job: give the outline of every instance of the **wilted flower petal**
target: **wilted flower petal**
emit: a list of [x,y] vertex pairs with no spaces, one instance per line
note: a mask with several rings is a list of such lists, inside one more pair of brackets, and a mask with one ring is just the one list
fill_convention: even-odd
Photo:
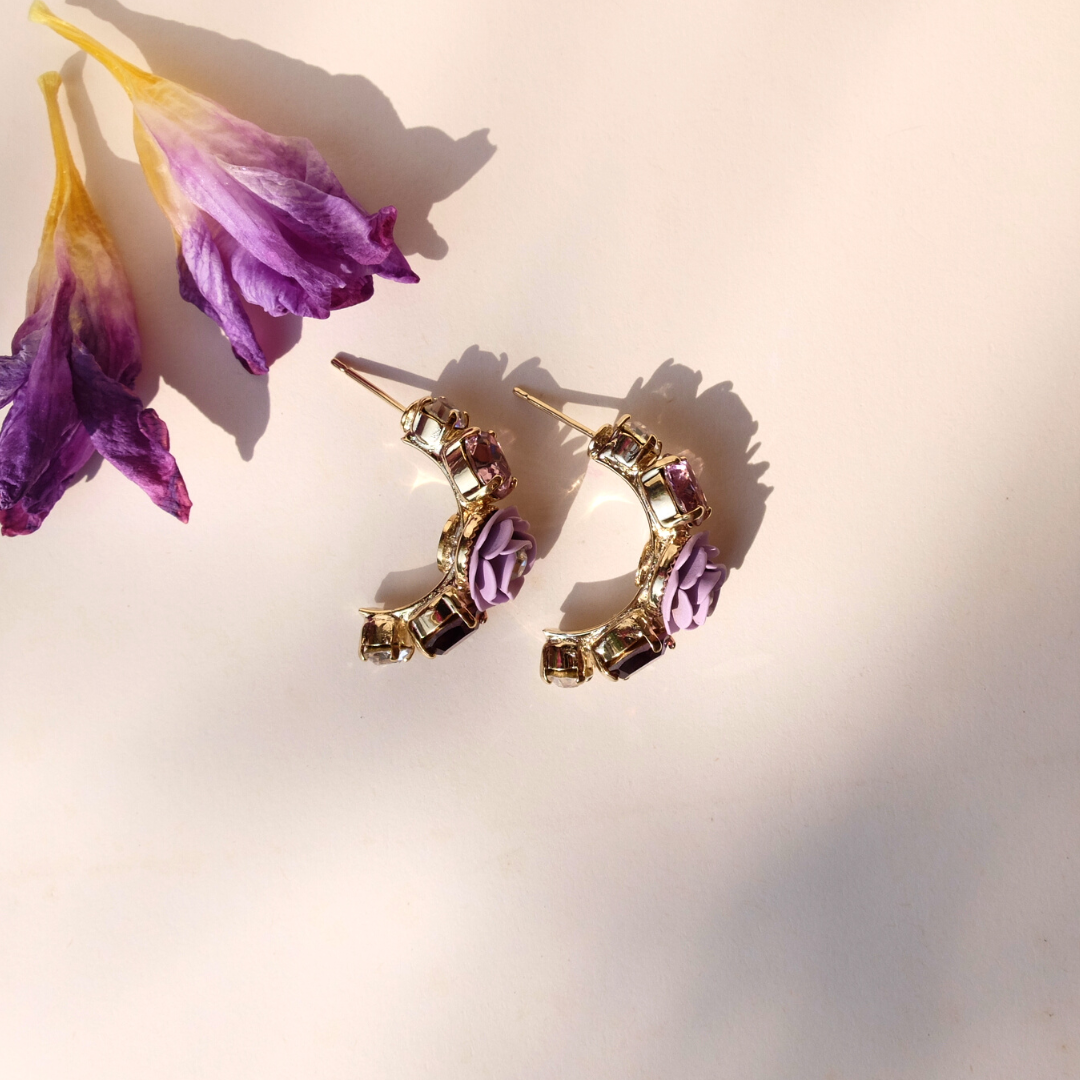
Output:
[[141,366],[132,294],[111,240],[92,205],[71,158],[58,107],[59,74],[50,73],[39,80],[46,97],[56,159],[56,182],[28,295],[28,316],[14,336],[12,357],[0,357],[0,405],[11,405],[0,432],[0,526],[4,535],[33,533],[96,450],[142,488],[156,504],[186,522],[191,503],[174,458],[168,451],[168,432],[154,410],[145,408],[131,389]]
[[278,137],[234,116],[212,100],[130,64],[35,0],[29,17],[47,25],[98,59],[118,80],[133,102],[136,149],[153,194],[169,219],[176,237],[181,295],[220,324],[238,358],[253,372],[266,373],[269,364],[255,338],[240,297],[276,316],[287,314],[319,318],[368,299],[373,293],[373,274],[405,283],[419,280],[392,239],[397,210],[391,206],[369,216],[350,197],[308,139]]

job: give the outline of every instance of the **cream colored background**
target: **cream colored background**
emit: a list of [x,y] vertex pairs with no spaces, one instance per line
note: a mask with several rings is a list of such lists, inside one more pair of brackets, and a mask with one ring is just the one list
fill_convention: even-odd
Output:
[[[401,206],[399,236],[423,282],[412,288],[379,281],[372,302],[312,323],[263,382],[242,372],[211,323],[177,297],[170,236],[135,167],[127,101],[95,62],[64,69],[91,188],[135,281],[146,354],[141,390],[167,422],[195,504],[189,527],[169,519],[108,465],[66,494],[37,536],[0,543],[0,1074],[22,1080],[445,1078],[1007,1078],[1080,1077],[1078,594],[1080,263],[1080,8],[1062,1],[565,3],[140,0],[141,20],[101,0],[56,11],[271,129],[313,137],[359,199]],[[714,620],[630,683],[559,692],[538,680],[539,630],[570,612],[614,610],[619,586],[594,586],[633,569],[645,528],[616,481],[586,470],[579,443],[509,396],[514,377],[598,424],[629,398],[670,444],[698,454],[732,572]],[[446,658],[384,670],[357,661],[358,605],[407,586],[429,562],[451,498],[398,435],[394,414],[329,368],[339,348],[412,376],[387,388],[411,401],[433,382],[502,436],[545,551],[519,601]],[[35,77],[73,52],[9,1],[3,10],[2,328],[17,328],[53,168]]]

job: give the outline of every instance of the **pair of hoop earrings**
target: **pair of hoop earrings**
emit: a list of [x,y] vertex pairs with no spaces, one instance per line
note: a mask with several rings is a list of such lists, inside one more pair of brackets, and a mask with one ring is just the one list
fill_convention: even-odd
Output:
[[[646,514],[650,532],[636,572],[637,592],[628,605],[601,626],[575,632],[545,630],[540,672],[546,683],[569,688],[587,682],[597,668],[611,679],[624,680],[675,646],[675,632],[700,626],[713,611],[728,572],[705,533],[694,531],[712,512],[685,455],[663,456],[660,441],[627,414],[595,432],[517,386],[514,393],[589,437],[588,457],[616,473],[632,487]],[[517,485],[495,434],[470,426],[467,413],[429,395],[405,407],[336,357],[331,364],[400,411],[403,439],[437,463],[449,482],[459,506],[442,531],[436,554],[443,580],[425,596],[395,609],[360,609],[365,618],[358,651],[363,660],[384,664],[408,661],[417,650],[430,657],[441,655],[480,627],[487,620],[487,610],[516,596],[535,558],[536,543],[514,507],[498,507]]]

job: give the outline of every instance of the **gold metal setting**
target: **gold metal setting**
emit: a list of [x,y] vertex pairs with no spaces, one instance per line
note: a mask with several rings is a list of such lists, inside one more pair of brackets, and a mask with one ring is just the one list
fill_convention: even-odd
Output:
[[661,442],[627,414],[595,432],[517,386],[514,393],[589,436],[588,457],[621,476],[635,492],[647,516],[651,535],[643,550],[636,575],[638,591],[630,603],[603,625],[580,631],[545,630],[546,641],[542,649],[541,674],[547,683],[565,687],[577,686],[589,680],[596,668],[613,680],[623,680],[676,645],[666,628],[660,607],[673,564],[694,530],[712,513],[684,455],[663,456]]
[[470,426],[468,414],[450,405],[444,398],[427,396],[405,407],[336,356],[332,365],[400,411],[403,440],[437,463],[449,482],[459,507],[442,531],[437,550],[437,563],[444,576],[433,590],[413,602],[394,609],[359,609],[367,617],[361,632],[359,656],[378,665],[409,661],[416,650],[429,657],[443,654],[487,621],[487,613],[477,608],[469,588],[469,568],[473,547],[486,522],[498,509],[497,504],[516,487],[494,433]]

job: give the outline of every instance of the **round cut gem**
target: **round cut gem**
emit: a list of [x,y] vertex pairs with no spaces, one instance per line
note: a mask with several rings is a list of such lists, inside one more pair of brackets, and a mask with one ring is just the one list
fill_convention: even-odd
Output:
[[511,471],[495,435],[491,432],[477,432],[467,436],[464,440],[464,448],[475,473],[482,485],[490,486],[492,495],[500,499],[511,491]]
[[675,503],[681,514],[689,514],[700,507],[707,505],[704,495],[688,462],[683,458],[678,458],[664,466],[662,471],[665,481]]

